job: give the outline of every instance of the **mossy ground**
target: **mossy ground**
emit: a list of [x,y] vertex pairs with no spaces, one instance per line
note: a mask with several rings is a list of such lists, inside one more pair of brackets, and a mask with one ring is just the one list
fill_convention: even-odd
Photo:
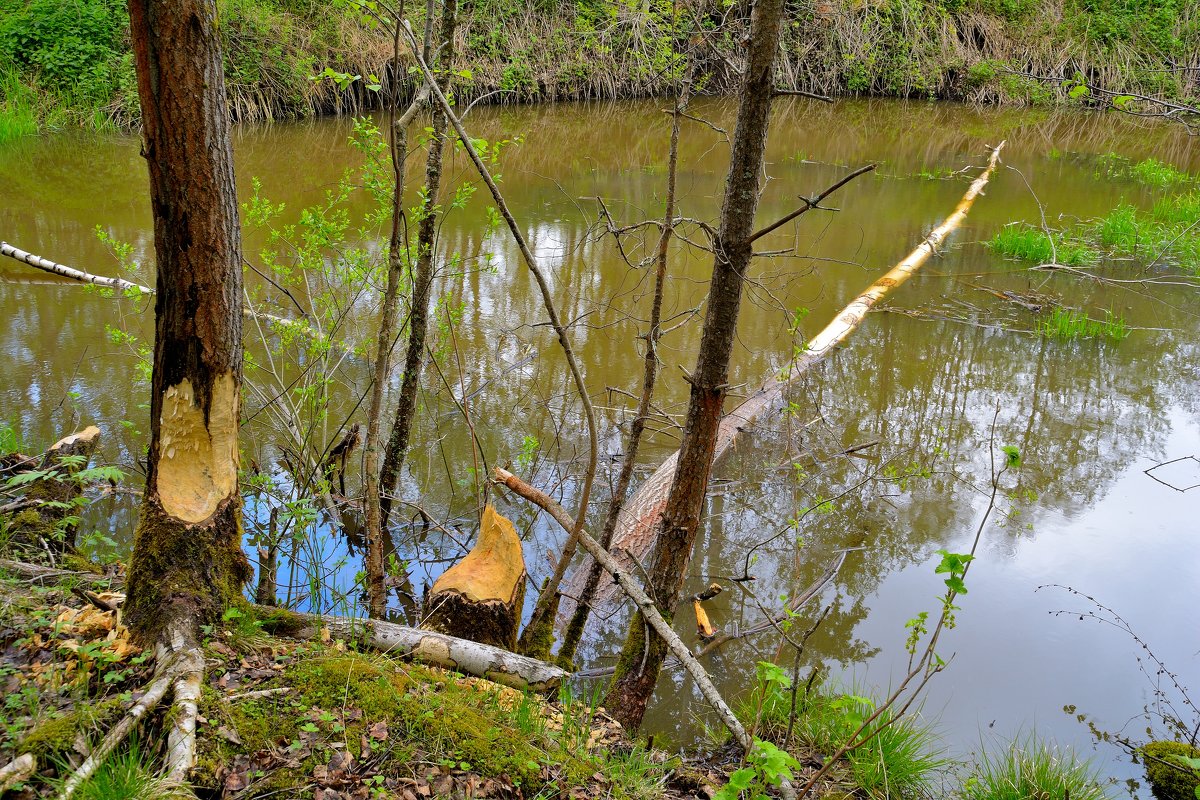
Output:
[[[619,727],[597,708],[573,701],[524,694],[498,685],[374,653],[358,653],[342,642],[303,642],[266,634],[247,608],[206,629],[207,670],[198,729],[199,759],[191,780],[200,796],[336,798],[456,796],[666,798],[682,796],[666,785],[677,761],[626,742]],[[0,572],[0,683],[5,691],[3,724],[0,728],[0,764],[25,751],[37,755],[41,770],[17,798],[52,796],[61,780],[134,700],[135,693],[148,682],[153,662],[114,631],[116,621],[77,598],[68,582],[47,587]],[[138,748],[152,767],[167,712],[164,708],[145,723]],[[269,620],[274,630],[287,629],[287,614]]]

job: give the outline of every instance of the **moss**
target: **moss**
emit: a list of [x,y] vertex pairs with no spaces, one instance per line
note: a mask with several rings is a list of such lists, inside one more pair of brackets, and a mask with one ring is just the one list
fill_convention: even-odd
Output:
[[304,616],[283,608],[270,608],[262,606],[253,606],[253,612],[265,632],[280,636],[292,636],[311,626],[310,621]]
[[[1147,744],[1141,749],[1147,777],[1155,796],[1161,800],[1193,800],[1197,797],[1196,790],[1200,783],[1200,773],[1193,771],[1190,775],[1176,757],[1200,758],[1200,749],[1182,742],[1166,741],[1155,741]],[[1170,765],[1177,764],[1179,768]]]
[[[255,786],[256,795],[310,784],[313,766],[328,762],[333,742],[341,742],[360,762],[371,755],[362,753],[362,741],[370,739],[370,725],[386,722],[390,755],[379,767],[382,774],[412,778],[415,764],[466,763],[471,771],[487,777],[507,776],[530,794],[553,784],[585,785],[597,771],[608,775],[609,763],[602,755],[590,755],[577,736],[547,729],[543,715],[552,714],[542,700],[479,681],[465,681],[439,670],[348,652],[296,659],[272,684],[296,689],[295,693],[276,695],[229,704],[207,686],[202,697],[202,713],[214,725],[224,725],[237,733],[238,746],[219,736],[201,736],[196,784],[214,786],[219,766],[257,752],[290,747],[299,760],[263,776]],[[645,784],[656,782],[659,767],[629,760],[632,767],[613,755],[611,764],[624,774],[642,775],[655,770]],[[553,777],[547,777],[542,765],[552,765]],[[582,740],[588,739],[585,724]]]
[[124,609],[125,619],[138,642],[153,642],[163,627],[179,615],[195,616],[200,624],[216,624],[225,609],[242,601],[241,587],[253,574],[241,549],[242,523],[240,497],[225,500],[210,520],[200,524],[186,524],[172,518],[155,502],[143,506],[136,533],[128,580],[128,597]]
[[28,731],[22,739],[20,745],[21,750],[30,752],[39,757],[52,756],[68,752],[79,734],[106,727],[120,715],[122,708],[120,701],[114,697],[83,706],[63,716],[45,720]]

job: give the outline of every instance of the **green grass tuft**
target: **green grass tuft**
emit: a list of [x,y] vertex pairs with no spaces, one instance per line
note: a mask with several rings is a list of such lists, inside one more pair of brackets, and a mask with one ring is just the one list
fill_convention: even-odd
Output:
[[1048,318],[1039,324],[1038,329],[1043,336],[1069,341],[1088,338],[1104,338],[1119,342],[1129,335],[1130,330],[1123,317],[1115,316],[1111,310],[1105,311],[1105,320],[1093,320],[1085,312],[1056,306],[1051,312]]
[[142,750],[137,742],[132,742],[125,751],[110,756],[87,781],[80,785],[75,796],[80,800],[182,800],[192,795],[185,788],[168,783],[159,773],[155,753]]
[[[877,717],[859,738],[868,740],[845,755],[852,782],[871,797],[916,798],[932,796],[935,783],[949,765],[934,730],[913,716],[906,716],[893,721],[893,715],[887,710]],[[837,751],[876,709],[875,701],[854,691],[844,694],[817,689],[806,692],[801,690],[797,702],[797,717],[792,729],[792,741],[784,744],[805,747],[827,756]],[[772,684],[767,687],[760,710],[761,736],[778,742],[786,734],[791,707],[791,692]]]
[[1046,232],[1034,227],[1022,224],[1004,226],[986,245],[994,252],[1004,257],[1044,264],[1054,263],[1070,266],[1081,266],[1095,263],[1099,258],[1098,253],[1086,245],[1066,238],[1059,234],[1053,239]]
[[1022,743],[1014,743],[1004,755],[984,755],[964,782],[961,791],[962,800],[1030,800],[1034,798],[1069,798],[1073,800],[1104,800],[1110,796],[1100,782],[1097,771],[1087,762],[1071,754],[1051,747],[1033,737],[1029,737]]

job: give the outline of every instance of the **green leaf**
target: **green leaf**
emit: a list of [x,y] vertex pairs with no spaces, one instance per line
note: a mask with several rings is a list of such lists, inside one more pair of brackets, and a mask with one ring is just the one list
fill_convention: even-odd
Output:
[[761,661],[756,664],[757,678],[764,683],[775,683],[786,689],[791,687],[791,680],[787,673],[780,667],[772,662]]
[[1006,465],[1012,468],[1016,468],[1020,467],[1022,462],[1020,452],[1018,448],[1012,445],[1006,445],[1001,448],[1006,457]]
[[1085,85],[1078,85],[1069,91],[1069,97],[1072,99],[1078,99],[1087,96],[1090,92],[1089,88]]
[[1134,96],[1128,95],[1120,95],[1112,98],[1113,106],[1120,109],[1124,109],[1129,103],[1136,99]]

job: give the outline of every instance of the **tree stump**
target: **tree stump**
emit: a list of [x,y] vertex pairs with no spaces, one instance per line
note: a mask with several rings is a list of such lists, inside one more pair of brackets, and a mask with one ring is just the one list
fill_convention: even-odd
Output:
[[[31,483],[25,491],[25,500],[30,505],[13,517],[13,530],[16,541],[28,543],[39,547],[43,543],[56,553],[72,552],[75,548],[75,525],[63,524],[66,518],[76,513],[76,499],[81,495],[83,488],[74,478],[75,474],[86,468],[99,442],[100,430],[94,425],[61,439],[46,452],[36,470],[51,473]],[[81,456],[83,463],[63,465],[63,458]]]
[[511,522],[501,515],[490,504],[485,508],[478,541],[469,553],[435,582],[427,598],[424,628],[457,637],[510,650],[514,650],[523,604],[526,576],[521,542]]

